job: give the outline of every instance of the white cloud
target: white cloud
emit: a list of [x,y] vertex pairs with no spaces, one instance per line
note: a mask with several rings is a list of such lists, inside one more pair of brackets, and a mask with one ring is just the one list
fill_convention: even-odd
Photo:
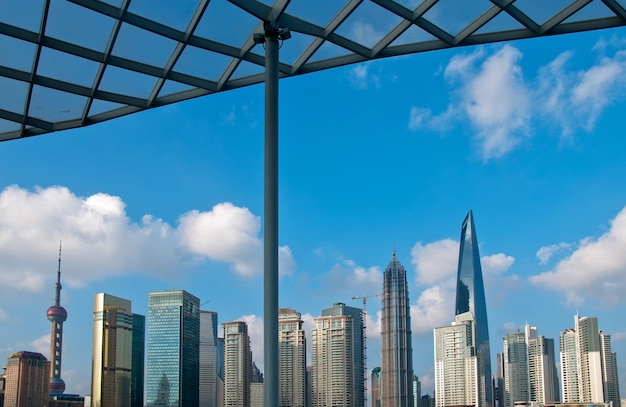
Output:
[[252,359],[263,373],[264,369],[264,337],[263,332],[264,322],[263,317],[252,314],[241,316],[238,320],[245,322],[248,328],[248,333],[251,343]]
[[362,90],[366,90],[371,86],[376,89],[380,89],[381,80],[378,75],[374,74],[370,71],[371,64],[358,64],[351,68],[348,72],[348,77],[353,86],[358,89]]
[[411,322],[413,334],[417,336],[432,336],[434,327],[447,326],[452,322],[454,314],[454,301],[450,301],[455,297],[455,292],[449,286],[435,285],[423,291],[415,304],[411,306]]
[[9,319],[9,315],[4,309],[0,308],[0,322],[5,321],[7,321]]
[[562,242],[560,243],[542,247],[537,251],[536,255],[539,260],[539,265],[543,265],[547,264],[550,259],[553,255],[555,253],[561,250],[565,249],[569,249],[572,245],[568,243]]
[[[262,242],[259,236],[261,220],[246,208],[237,207],[230,203],[222,203],[214,206],[210,212],[191,211],[181,215],[178,228],[150,215],[143,216],[140,223],[132,222],[126,214],[125,204],[120,197],[98,193],[85,198],[74,195],[69,189],[59,186],[40,188],[30,191],[14,185],[0,191],[0,255],[3,260],[0,266],[0,277],[5,283],[3,287],[38,293],[55,275],[58,246],[62,240],[63,254],[62,268],[64,282],[76,287],[112,275],[134,272],[140,272],[162,277],[171,275],[172,270],[184,269],[186,264],[203,260],[207,258],[232,264],[232,270],[245,277],[262,272]],[[279,247],[279,268],[282,276],[292,274],[296,267],[290,247]]]
[[49,358],[50,350],[50,334],[46,334],[32,341],[28,344],[29,348],[27,350],[31,351],[38,352]]
[[613,306],[624,302],[623,292],[626,288],[626,250],[626,208],[623,208],[611,222],[609,230],[597,239],[587,238],[582,240],[572,254],[559,262],[552,270],[530,277],[531,282],[565,294],[569,303],[575,305],[582,305],[587,298],[592,298],[601,302],[606,306]]
[[323,277],[324,283],[326,290],[335,293],[341,293],[347,296],[372,295],[380,293],[382,288],[383,274],[381,270],[376,266],[367,268],[357,265],[353,260],[345,260],[334,265]]
[[373,25],[365,21],[355,21],[350,27],[350,33],[349,37],[355,41],[361,44],[366,46],[371,47],[376,44],[383,35],[383,33],[377,32]]
[[514,263],[515,259],[511,256],[506,255],[502,253],[499,253],[494,255],[486,256],[481,257],[481,267],[484,274],[500,274],[507,270]]
[[417,276],[417,282],[424,284],[433,284],[450,278],[455,275],[458,265],[459,243],[456,241],[449,238],[423,245],[419,242],[415,244],[411,251],[411,263],[415,265]]

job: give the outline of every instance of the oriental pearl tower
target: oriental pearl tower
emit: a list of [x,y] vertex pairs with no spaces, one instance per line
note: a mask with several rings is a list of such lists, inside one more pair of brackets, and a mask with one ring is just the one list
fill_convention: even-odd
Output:
[[51,324],[50,357],[52,364],[51,368],[50,391],[50,395],[61,394],[65,391],[65,384],[61,377],[61,362],[62,352],[63,324],[67,318],[67,311],[60,304],[60,294],[62,287],[60,279],[61,275],[60,267],[61,265],[61,245],[60,243],[57,276],[57,281],[55,285],[55,303],[47,311],[47,317]]

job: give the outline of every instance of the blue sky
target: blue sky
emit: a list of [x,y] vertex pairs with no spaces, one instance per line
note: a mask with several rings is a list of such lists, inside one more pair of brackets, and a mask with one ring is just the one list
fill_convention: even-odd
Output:
[[[383,272],[395,248],[409,275],[415,370],[426,392],[433,393],[433,328],[453,321],[453,293],[461,222],[470,208],[474,213],[485,281],[492,352],[502,352],[502,337],[528,323],[558,342],[558,333],[572,326],[574,315],[597,316],[602,330],[612,335],[622,384],[626,383],[626,327],[624,322],[626,278],[626,167],[623,116],[626,105],[626,31],[616,29],[398,57],[285,79],[280,82],[280,305],[302,312],[309,338],[313,318],[336,301],[359,307],[363,304],[351,297],[380,293]],[[59,241],[63,241],[63,305],[70,314],[65,325],[63,371],[68,393],[90,393],[92,307],[94,294],[104,292],[132,300],[135,313],[146,314],[149,291],[184,288],[201,299],[204,308],[218,312],[220,322],[244,319],[252,332],[253,359],[263,367],[262,341],[263,86],[253,86],[136,114],[92,126],[0,144],[0,360],[21,349],[48,352],[50,326],[44,312],[53,303]],[[368,368],[379,364],[379,298],[368,299]]]

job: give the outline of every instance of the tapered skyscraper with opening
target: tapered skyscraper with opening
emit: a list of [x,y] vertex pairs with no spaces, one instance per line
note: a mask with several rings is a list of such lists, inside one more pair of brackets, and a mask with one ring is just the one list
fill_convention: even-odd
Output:
[[478,376],[479,396],[487,406],[493,405],[491,374],[490,347],[485,294],[478,246],[472,210],[470,210],[462,224],[458,268],[455,315],[460,315],[470,311],[475,321],[475,346],[478,362]]

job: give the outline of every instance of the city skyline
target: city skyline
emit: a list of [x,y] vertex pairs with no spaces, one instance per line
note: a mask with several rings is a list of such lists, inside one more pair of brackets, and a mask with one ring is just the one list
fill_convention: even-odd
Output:
[[[318,310],[337,300],[359,308],[352,296],[379,294],[383,270],[394,247],[406,268],[411,300],[413,348],[423,350],[413,364],[425,392],[433,392],[432,328],[454,320],[453,284],[458,240],[458,220],[471,208],[479,225],[490,333],[493,339],[532,320],[551,339],[570,326],[571,314],[598,315],[612,340],[621,380],[625,380],[626,327],[620,317],[625,310],[623,237],[626,201],[623,125],[624,29],[618,29],[436,52],[355,65],[281,81],[280,241],[282,258],[279,305],[300,310],[308,337]],[[42,314],[52,304],[58,242],[63,241],[63,305],[70,313],[64,328],[63,376],[69,393],[87,394],[90,353],[83,344],[91,342],[92,296],[101,291],[132,300],[135,312],[147,314],[147,292],[182,288],[201,298],[224,321],[245,319],[250,327],[255,360],[264,367],[259,328],[263,318],[260,264],[262,241],[262,86],[252,86],[84,128],[0,144],[0,274],[2,281],[0,308],[0,358],[27,348],[49,355],[49,323]],[[368,300],[368,367],[376,367],[380,353],[379,300]],[[500,147],[498,157],[483,154],[488,140]]]

